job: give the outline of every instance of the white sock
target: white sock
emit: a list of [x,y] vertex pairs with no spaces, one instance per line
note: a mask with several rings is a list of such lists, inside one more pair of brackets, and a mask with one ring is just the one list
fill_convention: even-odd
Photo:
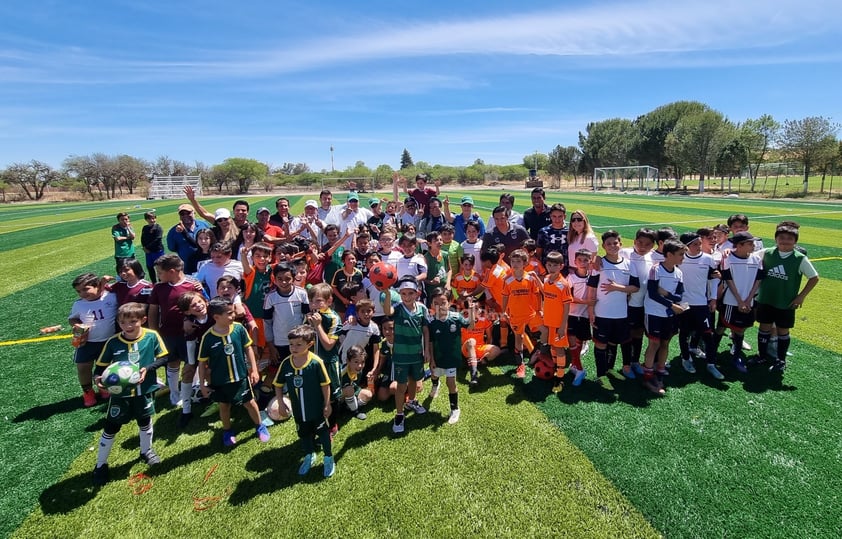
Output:
[[103,432],[100,441],[97,456],[96,468],[97,468],[107,463],[107,460],[115,439],[115,435],[110,435]]
[[151,449],[152,445],[153,433],[153,428],[151,420],[150,422],[146,427],[142,427],[139,429],[140,449],[141,454],[145,454]]
[[359,405],[356,396],[352,395],[353,396],[345,397],[345,400],[344,398],[346,404],[351,411],[355,411],[358,409]]
[[180,390],[180,396],[182,403],[182,413],[192,413],[192,391],[193,389],[191,384],[184,382],[182,382]]
[[170,391],[170,399],[172,403],[177,402],[179,394],[179,369],[167,367],[166,372],[167,384]]

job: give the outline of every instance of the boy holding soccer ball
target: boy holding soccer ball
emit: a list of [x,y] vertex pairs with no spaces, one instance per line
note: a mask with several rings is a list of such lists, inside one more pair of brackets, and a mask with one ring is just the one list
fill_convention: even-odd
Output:
[[155,370],[165,365],[167,360],[167,350],[158,332],[142,327],[146,320],[146,305],[130,302],[119,307],[117,318],[121,331],[106,342],[96,363],[94,380],[101,390],[106,390],[101,381],[102,374],[112,362],[127,361],[139,366],[140,377],[137,384],[124,389],[120,396],[112,395],[109,401],[104,426],[99,445],[96,464],[93,474],[93,483],[97,486],[105,485],[109,478],[109,468],[107,462],[116,435],[123,425],[134,419],[139,426],[140,458],[150,466],[160,463],[160,458],[152,448],[153,429],[151,418],[155,412],[153,391],[157,388]]

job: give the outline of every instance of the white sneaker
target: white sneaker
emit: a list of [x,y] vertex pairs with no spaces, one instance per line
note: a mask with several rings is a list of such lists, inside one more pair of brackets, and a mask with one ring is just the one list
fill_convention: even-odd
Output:
[[404,426],[405,424],[405,418],[404,421],[403,421],[399,424],[393,422],[392,429],[393,433],[398,434],[403,433],[405,428]]
[[448,419],[448,424],[454,424],[458,422],[460,418],[461,413],[460,409],[456,409],[451,411],[450,415]]
[[426,413],[427,410],[416,400],[411,400],[406,403],[404,407],[408,408],[414,412],[419,415]]
[[695,358],[700,359],[706,359],[706,355],[704,351],[697,347],[693,348],[690,348],[689,351]]
[[724,375],[719,371],[713,363],[709,363],[707,366],[707,370],[714,378],[718,380],[722,380],[724,379]]
[[429,398],[431,399],[435,399],[439,393],[441,383],[436,384],[432,385],[431,389],[429,393]]
[[695,374],[696,372],[692,359],[683,359],[682,361],[682,365],[685,371],[691,374]]

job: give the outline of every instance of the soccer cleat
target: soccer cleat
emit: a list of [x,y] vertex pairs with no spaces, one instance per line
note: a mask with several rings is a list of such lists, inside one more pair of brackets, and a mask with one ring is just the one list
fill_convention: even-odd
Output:
[[597,383],[604,389],[610,391],[614,391],[614,388],[607,376],[604,375],[597,378]]
[[181,413],[177,421],[177,426],[180,430],[186,428],[193,416],[192,412],[187,413]]
[[622,368],[622,375],[627,379],[632,380],[636,378],[636,375],[633,368],[629,365],[624,365]]
[[516,371],[516,377],[521,379],[525,378],[526,370],[526,365],[522,363],[520,363],[517,368]]
[[110,399],[111,395],[111,393],[106,390],[101,390],[100,389],[99,394],[100,399],[105,400],[106,400]]
[[572,384],[575,388],[576,387],[580,386],[585,379],[587,375],[587,371],[583,369],[581,370],[571,368],[571,371],[574,372],[574,378]]
[[306,475],[310,470],[315,460],[316,456],[314,453],[308,453],[304,458],[298,470],[298,475]]
[[640,364],[639,362],[632,362],[631,365],[632,369],[636,375],[641,376],[645,373],[644,372],[643,368]]
[[691,374],[695,374],[696,370],[692,359],[683,359],[682,361],[682,365],[685,371]]
[[359,420],[366,420],[367,418],[367,414],[361,411],[357,411],[354,415],[355,418]]
[[745,364],[741,358],[740,357],[736,357],[732,359],[732,363],[735,369],[739,372],[744,374],[748,372],[748,370]]
[[256,434],[260,442],[265,443],[270,440],[270,433],[265,425],[261,424],[256,429]]
[[609,369],[606,374],[610,377],[614,378],[615,380],[622,381],[626,379],[626,377],[622,374],[618,372],[613,369]]
[[782,373],[786,368],[786,360],[776,360],[769,368],[769,372],[774,373]]
[[392,429],[393,433],[397,434],[401,434],[405,431],[404,421],[399,422],[401,423],[394,422],[392,426]]
[[553,383],[552,389],[551,389],[553,393],[560,393],[563,389],[563,383],[561,379],[557,377],[555,377]]
[[653,377],[644,379],[644,387],[654,394],[659,395],[664,395],[665,391],[661,385],[655,377]]
[[477,373],[473,373],[471,376],[470,381],[471,382],[469,382],[471,386],[477,386],[479,382],[478,379],[478,375]]
[[323,461],[324,465],[324,477],[327,478],[331,477],[335,474],[336,468],[333,456],[325,456]]
[[431,399],[435,399],[439,393],[441,383],[435,383],[437,384],[433,384],[430,390],[429,394],[429,398]]
[[236,444],[235,433],[233,430],[223,430],[223,443],[225,447],[232,447]]
[[109,467],[107,463],[100,466],[94,468],[92,480],[93,485],[98,486],[102,486],[106,484],[109,480]]
[[717,368],[714,363],[709,363],[707,366],[707,370],[714,378],[718,380],[722,380],[725,378],[724,376]]
[[140,459],[146,463],[147,465],[152,466],[160,463],[161,459],[154,450],[150,448],[146,453],[140,453]]
[[461,412],[461,410],[457,408],[452,410],[448,419],[448,424],[454,424],[458,422],[460,418]]
[[83,391],[83,403],[85,407],[91,407],[96,405],[97,403],[96,393],[92,389],[88,389]]
[[704,351],[697,347],[693,347],[695,348],[689,348],[689,351],[695,358],[700,359],[706,359],[706,355]]
[[415,413],[419,415],[426,413],[428,411],[416,400],[412,400],[408,402],[404,405]]

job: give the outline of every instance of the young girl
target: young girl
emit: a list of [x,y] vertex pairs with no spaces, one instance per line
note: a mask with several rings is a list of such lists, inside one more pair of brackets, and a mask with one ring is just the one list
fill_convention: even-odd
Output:
[[190,384],[182,382],[179,397],[182,402],[182,413],[177,422],[178,428],[183,429],[188,425],[193,416],[192,408],[194,388],[200,384],[197,375],[197,359],[199,340],[214,324],[213,318],[209,316],[207,310],[208,302],[202,294],[192,291],[188,291],[181,295],[177,301],[178,308],[184,315],[184,331],[188,356],[187,363],[183,368],[183,380],[190,380]]
[[568,236],[568,250],[567,263],[572,267],[577,252],[584,249],[593,253],[598,253],[598,241],[589,223],[589,221],[584,211],[576,209],[571,215],[570,218]]
[[363,276],[361,271],[356,268],[356,257],[352,251],[345,251],[342,255],[342,268],[334,274],[331,284],[334,297],[333,308],[340,315],[340,319],[344,319],[346,310],[351,301],[342,294],[342,289],[345,284],[352,282],[362,285]]
[[368,416],[361,410],[373,397],[372,391],[366,387],[360,387],[360,382],[364,382],[367,386],[367,380],[361,378],[361,374],[365,366],[366,356],[365,348],[355,345],[348,349],[346,357],[346,366],[341,373],[341,388],[343,400],[348,408],[358,420],[365,420]]
[[[148,297],[152,289],[152,283],[144,279],[145,274],[141,263],[135,259],[131,258],[123,261],[119,269],[119,275],[122,280],[106,286],[107,289],[116,295],[118,307],[130,302],[136,302],[144,305],[148,303]],[[102,278],[106,279],[109,277],[105,276]]]
[[216,241],[216,237],[211,229],[201,229],[196,234],[195,240],[199,248],[185,262],[184,272],[188,275],[193,275],[198,272],[199,267],[210,260],[210,248]]
[[465,232],[467,239],[461,243],[462,249],[464,254],[472,254],[475,260],[479,260],[480,254],[483,243],[479,236],[480,234],[480,226],[478,222],[473,220],[467,222]]
[[[236,259],[242,262],[242,248],[245,248],[247,253],[258,242],[262,241],[263,237],[263,231],[258,228],[254,223],[246,223],[241,229],[232,247],[232,251],[235,253]],[[250,257],[250,254],[245,255]]]

